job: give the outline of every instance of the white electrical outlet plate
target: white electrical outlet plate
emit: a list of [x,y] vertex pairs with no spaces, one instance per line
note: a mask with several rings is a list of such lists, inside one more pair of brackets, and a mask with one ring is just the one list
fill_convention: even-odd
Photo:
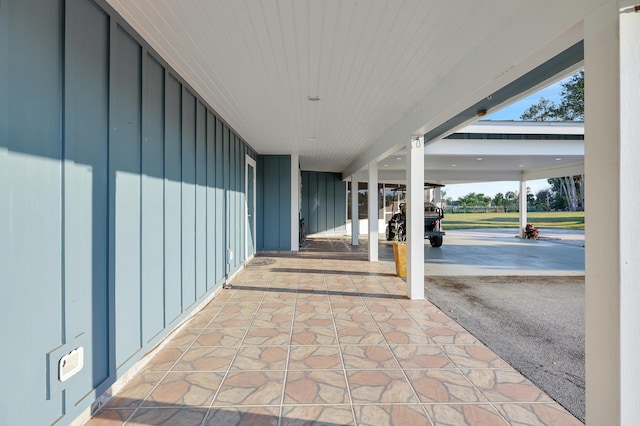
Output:
[[59,379],[62,383],[67,380],[78,372],[83,368],[84,360],[84,354],[83,347],[78,347],[67,354],[60,358],[58,365],[58,373]]

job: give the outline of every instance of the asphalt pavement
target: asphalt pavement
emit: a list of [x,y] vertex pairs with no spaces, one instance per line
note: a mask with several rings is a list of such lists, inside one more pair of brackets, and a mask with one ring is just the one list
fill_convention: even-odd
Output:
[[[584,231],[541,230],[539,241],[517,239],[513,229],[448,231],[441,248],[433,248],[425,241],[425,275],[426,297],[583,422],[585,417],[584,348]],[[391,243],[383,241],[380,248],[380,260],[387,263],[390,269],[395,269]]]

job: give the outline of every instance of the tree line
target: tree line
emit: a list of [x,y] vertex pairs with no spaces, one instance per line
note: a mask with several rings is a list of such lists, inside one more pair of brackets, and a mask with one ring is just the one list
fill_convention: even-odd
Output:
[[[521,116],[521,120],[538,121],[584,121],[584,69],[575,74],[566,82],[562,84],[561,99],[559,104],[542,97],[538,102],[527,109]],[[550,194],[541,194],[543,199],[547,197],[553,200],[545,202],[546,209],[567,210],[573,211],[584,210],[584,175],[558,177],[547,181],[552,186],[549,190]],[[540,194],[536,194],[536,202],[543,203],[537,200]]]
[[[528,190],[526,195],[527,199],[527,208],[530,210],[534,209],[538,211],[551,211],[568,210],[573,211],[584,210],[583,175],[579,176],[548,179],[549,188],[541,190],[534,194]],[[446,191],[443,191],[442,197],[444,206],[453,208],[460,207],[464,212],[467,208],[474,210],[487,210],[508,212],[519,210],[520,194],[515,191],[508,191],[504,193],[497,193],[493,197],[480,193],[472,192],[455,200],[450,197],[446,197]]]

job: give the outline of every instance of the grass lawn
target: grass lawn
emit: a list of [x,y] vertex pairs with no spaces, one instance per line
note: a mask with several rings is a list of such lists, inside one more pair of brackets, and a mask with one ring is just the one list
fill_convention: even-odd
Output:
[[[494,228],[518,228],[519,220],[519,215],[516,211],[507,213],[447,213],[441,222],[445,231],[449,229]],[[546,228],[573,229],[584,230],[584,212],[529,212],[527,215],[527,222],[532,224],[537,228]]]

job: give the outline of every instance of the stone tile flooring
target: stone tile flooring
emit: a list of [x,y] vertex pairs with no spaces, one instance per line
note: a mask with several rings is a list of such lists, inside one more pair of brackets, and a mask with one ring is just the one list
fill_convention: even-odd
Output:
[[291,425],[582,425],[579,421],[428,301],[412,301],[405,298],[405,283],[381,264],[368,262],[362,248],[352,248],[345,238],[317,238],[297,254],[275,254],[255,259],[233,279],[231,289],[224,290],[190,320],[144,368],[87,423],[93,425]]

